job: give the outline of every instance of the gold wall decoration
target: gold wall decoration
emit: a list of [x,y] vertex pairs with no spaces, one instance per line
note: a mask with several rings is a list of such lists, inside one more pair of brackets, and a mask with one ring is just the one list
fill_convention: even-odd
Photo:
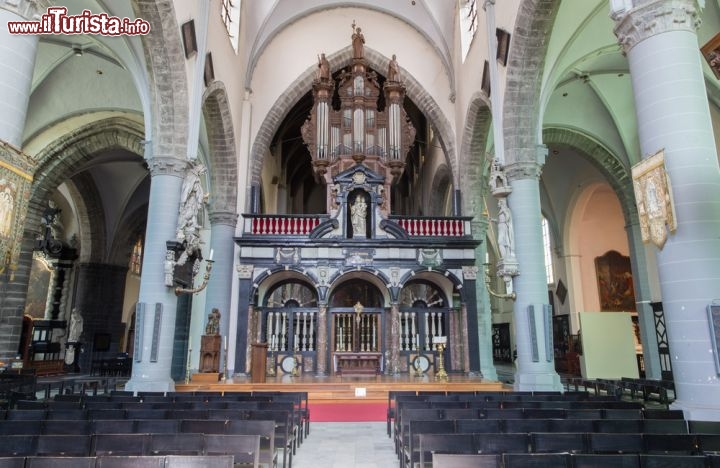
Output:
[[19,259],[25,219],[27,213],[34,168],[36,164],[32,159],[13,146],[0,141],[0,273],[5,273],[9,268],[10,280],[14,280],[14,274]]
[[715,76],[716,79],[720,79],[720,33],[717,33],[705,44],[701,48],[701,52]]
[[632,174],[635,197],[639,216],[642,240],[646,243],[651,242],[661,250],[667,239],[667,231],[675,232],[677,224],[672,196],[672,191],[669,177],[665,169],[664,160],[664,151],[660,150],[659,152],[646,158],[632,167]]

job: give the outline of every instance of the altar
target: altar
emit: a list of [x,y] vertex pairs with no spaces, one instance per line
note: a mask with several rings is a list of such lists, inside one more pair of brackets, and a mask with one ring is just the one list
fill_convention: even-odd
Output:
[[378,352],[334,352],[333,357],[334,361],[333,365],[336,375],[379,375],[383,372],[382,359],[382,354]]

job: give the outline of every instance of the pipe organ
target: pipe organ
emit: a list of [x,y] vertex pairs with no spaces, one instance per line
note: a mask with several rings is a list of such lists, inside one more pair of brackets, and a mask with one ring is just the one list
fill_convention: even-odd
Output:
[[[393,59],[385,79],[370,69],[364,56],[354,57],[351,66],[332,75],[328,73],[319,73],[312,85],[313,105],[310,115],[301,130],[303,139],[309,150],[315,172],[328,186],[329,196],[333,177],[357,163],[362,163],[375,172],[385,176],[387,188],[392,183],[397,181],[404,170],[406,157],[414,141],[416,132],[403,106],[405,88],[397,72],[397,62]],[[390,197],[390,190],[385,190],[386,197]]]

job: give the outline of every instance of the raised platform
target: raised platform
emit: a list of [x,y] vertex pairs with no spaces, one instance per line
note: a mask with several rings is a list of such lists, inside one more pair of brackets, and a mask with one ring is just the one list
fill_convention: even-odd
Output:
[[335,376],[321,377],[307,376],[293,377],[289,375],[268,376],[265,383],[252,383],[249,377],[238,376],[216,383],[204,382],[176,383],[176,391],[208,391],[231,392],[270,391],[295,391],[308,392],[309,400],[387,400],[389,391],[507,391],[512,389],[501,382],[487,380],[477,377],[451,375],[448,381],[436,381],[432,376],[414,377],[406,375],[398,376]]

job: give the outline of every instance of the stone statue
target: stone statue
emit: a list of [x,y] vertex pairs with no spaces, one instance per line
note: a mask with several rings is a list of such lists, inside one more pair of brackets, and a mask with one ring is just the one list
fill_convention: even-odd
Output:
[[510,209],[505,198],[500,198],[498,201],[497,236],[498,245],[502,259],[506,261],[515,258],[514,247],[514,233],[512,221],[512,217]]
[[387,80],[394,82],[399,82],[400,80],[398,63],[395,54],[393,54],[392,58],[389,63],[388,67]]
[[196,163],[190,167],[183,182],[176,235],[177,241],[185,244],[185,249],[177,261],[177,265],[184,265],[188,258],[200,249],[199,225],[197,221],[198,213],[203,204],[207,202],[208,194],[205,194],[200,177],[206,170],[202,164]]
[[205,335],[218,335],[220,331],[220,318],[221,316],[217,308],[213,308],[211,312],[208,316],[208,321],[206,325],[205,331]]
[[351,222],[353,229],[353,238],[367,238],[367,233],[366,224],[367,206],[365,201],[365,197],[361,195],[357,195],[354,203],[351,207]]
[[353,51],[353,56],[356,60],[364,57],[364,46],[365,40],[360,28],[358,27],[356,28],[354,22],[353,25],[352,43]]
[[81,336],[83,329],[84,320],[80,312],[77,308],[73,308],[71,313],[69,330],[67,342],[70,343],[74,343],[78,342]]
[[60,214],[62,210],[57,207],[56,203],[52,200],[48,200],[48,207],[44,210],[41,221],[44,226],[45,226],[46,232],[50,234],[50,238],[58,240],[63,230],[63,226],[60,218]]
[[322,81],[326,81],[330,79],[330,66],[328,60],[323,52],[318,58],[318,79]]

